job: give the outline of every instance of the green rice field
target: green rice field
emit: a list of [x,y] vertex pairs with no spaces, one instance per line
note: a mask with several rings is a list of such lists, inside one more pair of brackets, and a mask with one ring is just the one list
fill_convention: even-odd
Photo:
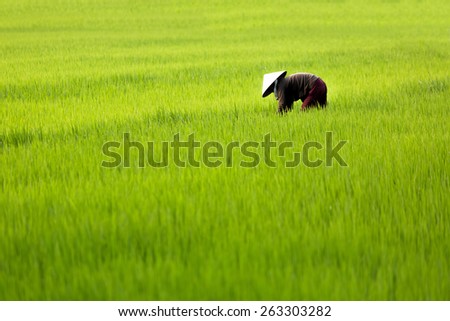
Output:
[[[450,300],[450,75],[450,1],[422,1],[318,1],[236,1],[0,0],[0,300]],[[300,112],[300,101],[289,114],[278,115],[275,97],[260,98],[263,74],[280,70],[311,72],[321,77],[328,86],[328,108]],[[196,140],[178,154],[186,166],[178,166],[173,145],[168,144],[168,166],[152,167],[148,158],[163,159],[165,142],[188,141],[189,135]],[[278,146],[285,141],[293,146],[280,153],[278,147],[271,150],[271,165],[262,143],[267,135]],[[330,148],[341,142],[340,161],[326,158]],[[216,166],[208,166],[204,161],[207,144],[215,154]],[[250,146],[246,153],[226,147],[231,143]],[[297,154],[303,158],[295,167],[285,165]],[[114,151],[121,163],[105,167],[115,159],[105,152]],[[305,159],[301,148],[314,143]]]

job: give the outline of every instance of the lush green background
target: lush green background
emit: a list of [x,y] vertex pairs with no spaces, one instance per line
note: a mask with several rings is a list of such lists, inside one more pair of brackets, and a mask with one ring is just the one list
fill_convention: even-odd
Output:
[[[186,300],[233,299],[252,300],[450,300],[449,177],[449,1],[126,1],[0,0],[0,300],[79,300]],[[349,166],[284,168],[282,158],[274,157],[279,167],[242,168],[238,166],[213,168],[138,168],[136,152],[131,168],[102,169],[102,144],[110,140],[121,141],[124,131],[138,141],[169,141],[178,131],[183,139],[193,132],[199,142],[261,141],[267,132],[277,141],[293,141],[298,150],[307,141],[325,142],[325,132],[332,131],[334,140],[349,140],[340,153]],[[317,73],[329,87],[329,108],[301,113],[299,107],[284,117],[277,116],[274,97],[260,98],[262,74],[282,69]]]

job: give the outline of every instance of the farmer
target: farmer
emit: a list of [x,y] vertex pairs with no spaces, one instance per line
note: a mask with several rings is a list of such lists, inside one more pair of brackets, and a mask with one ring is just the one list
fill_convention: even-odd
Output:
[[299,99],[303,102],[301,107],[302,111],[315,106],[325,107],[327,103],[327,87],[323,80],[314,74],[306,73],[295,73],[285,78],[287,71],[280,71],[272,73],[265,74],[263,80],[262,97],[265,97],[269,95],[273,92],[278,102],[278,112],[283,113],[292,110],[293,103]]

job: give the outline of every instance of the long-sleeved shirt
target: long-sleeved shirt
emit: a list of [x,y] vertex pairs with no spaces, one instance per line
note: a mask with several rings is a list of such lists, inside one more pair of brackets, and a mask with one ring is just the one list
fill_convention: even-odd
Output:
[[313,88],[314,84],[319,77],[313,74],[307,73],[296,73],[284,78],[279,79],[276,86],[278,103],[279,107],[278,110],[281,112],[286,111],[291,109],[294,102],[300,99],[303,101],[311,90]]

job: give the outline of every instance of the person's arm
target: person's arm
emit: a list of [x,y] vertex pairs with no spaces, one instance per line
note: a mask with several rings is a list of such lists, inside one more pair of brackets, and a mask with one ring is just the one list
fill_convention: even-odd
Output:
[[290,97],[287,97],[285,92],[281,92],[279,93],[278,102],[278,113],[282,114],[283,113],[290,111],[292,108],[292,103],[289,98]]
[[278,113],[282,114],[283,113],[290,111],[292,108],[292,104],[288,105],[284,103],[279,102],[278,111]]

